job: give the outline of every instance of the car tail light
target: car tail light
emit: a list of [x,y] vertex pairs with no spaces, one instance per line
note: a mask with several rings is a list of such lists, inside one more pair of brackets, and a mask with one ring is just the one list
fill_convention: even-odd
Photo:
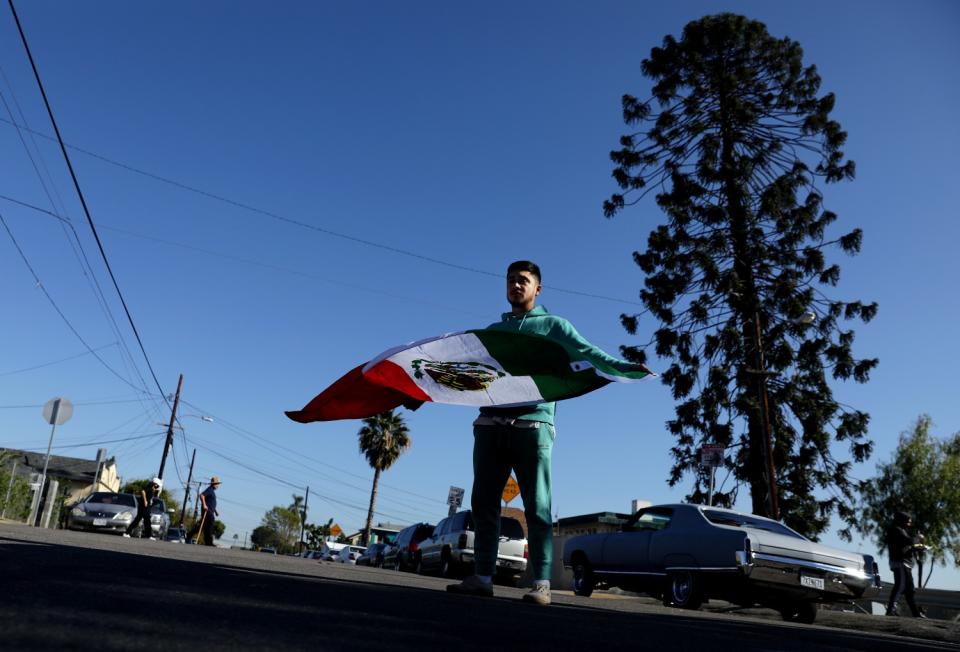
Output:
[[525,544],[524,547],[523,555],[524,559],[528,559],[529,557],[529,548],[528,544]]
[[463,549],[467,548],[467,537],[466,533],[461,533],[458,539],[458,548]]
[[412,553],[412,552],[416,552],[418,549],[418,543],[414,541],[411,541],[408,546],[408,551]]

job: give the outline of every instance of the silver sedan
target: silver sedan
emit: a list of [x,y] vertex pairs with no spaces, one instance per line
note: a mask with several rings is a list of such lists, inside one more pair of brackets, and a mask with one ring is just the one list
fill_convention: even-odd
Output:
[[66,523],[67,529],[123,533],[127,528],[137,513],[137,505],[135,495],[127,493],[94,492],[78,503],[69,508]]

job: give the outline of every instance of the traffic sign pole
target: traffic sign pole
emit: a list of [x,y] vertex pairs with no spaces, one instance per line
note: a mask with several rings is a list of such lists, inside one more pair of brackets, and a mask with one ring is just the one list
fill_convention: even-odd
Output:
[[39,486],[39,499],[33,501],[34,508],[32,509],[29,523],[33,525],[38,525],[40,500],[43,498],[48,468],[56,426],[67,421],[72,415],[72,404],[66,399],[57,396],[44,406],[43,415],[52,426],[41,479]]

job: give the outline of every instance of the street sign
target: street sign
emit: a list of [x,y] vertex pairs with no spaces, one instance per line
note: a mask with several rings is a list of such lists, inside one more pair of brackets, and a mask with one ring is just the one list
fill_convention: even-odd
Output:
[[67,421],[72,417],[73,408],[72,404],[68,399],[57,397],[48,401],[45,405],[42,412],[44,420],[51,425],[61,425]]
[[451,486],[448,493],[447,504],[455,509],[461,506],[465,491],[463,488]]
[[343,534],[343,530],[338,524],[334,524],[330,529],[330,534],[334,537],[338,537]]
[[512,474],[508,479],[503,491],[502,498],[505,503],[508,503],[519,495],[520,491],[519,486]]
[[722,466],[725,452],[725,446],[718,444],[703,444],[700,450],[700,466],[708,468],[714,468]]

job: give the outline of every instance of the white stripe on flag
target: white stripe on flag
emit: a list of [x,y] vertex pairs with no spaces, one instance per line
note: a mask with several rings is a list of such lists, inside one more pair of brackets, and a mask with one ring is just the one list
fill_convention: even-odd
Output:
[[[453,404],[477,406],[526,404],[541,402],[543,398],[533,380],[529,376],[517,377],[507,375],[497,378],[484,390],[460,390],[438,383],[425,370],[420,378],[415,377],[414,360],[447,363],[470,362],[483,364],[505,373],[504,367],[490,355],[477,336],[471,333],[461,333],[421,342],[391,353],[386,359],[401,367],[414,382],[435,402]],[[366,368],[373,366],[373,361]]]

